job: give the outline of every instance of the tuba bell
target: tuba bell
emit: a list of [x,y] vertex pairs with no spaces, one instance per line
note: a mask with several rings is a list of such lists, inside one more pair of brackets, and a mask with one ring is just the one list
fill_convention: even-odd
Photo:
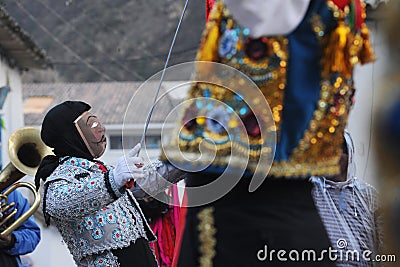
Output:
[[19,187],[24,187],[29,189],[33,194],[35,198],[29,210],[17,219],[3,231],[0,234],[1,237],[9,234],[17,228],[35,212],[39,208],[40,202],[40,195],[37,193],[33,184],[25,182],[17,182],[26,175],[34,176],[43,158],[47,155],[52,154],[51,149],[44,144],[40,137],[40,133],[39,129],[31,127],[23,127],[12,133],[8,141],[8,152],[11,162],[0,172],[0,192],[7,188],[7,190],[0,194],[0,223],[1,226],[15,215],[16,209],[4,216],[14,205],[14,203],[8,203],[8,195]]

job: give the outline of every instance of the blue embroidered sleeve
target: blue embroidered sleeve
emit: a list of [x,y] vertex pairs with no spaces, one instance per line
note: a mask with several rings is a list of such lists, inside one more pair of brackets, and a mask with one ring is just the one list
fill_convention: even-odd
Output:
[[108,191],[109,189],[110,194],[114,196],[116,198],[118,198],[122,196],[122,194],[117,185],[114,178],[114,169],[111,169],[110,171],[106,173],[106,184]]

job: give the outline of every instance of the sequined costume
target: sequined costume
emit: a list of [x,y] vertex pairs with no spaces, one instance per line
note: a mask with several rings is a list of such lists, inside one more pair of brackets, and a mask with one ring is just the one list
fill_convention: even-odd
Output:
[[155,239],[135,199],[128,189],[123,195],[113,184],[113,168],[108,166],[102,167],[98,164],[89,160],[72,157],[64,160],[55,170],[47,180],[44,186],[45,212],[51,216],[73,256],[77,264],[85,266],[119,266],[111,250],[126,247],[131,243],[141,238],[151,241]]
[[[184,162],[182,155],[199,154],[198,147],[200,143],[204,142],[203,154],[217,154],[210,171],[225,167],[229,162],[249,157],[248,169],[253,172],[261,153],[273,153],[274,161],[268,176],[292,178],[296,177],[305,178],[311,175],[333,175],[339,173],[338,164],[341,152],[340,145],[343,141],[343,133],[353,101],[355,90],[352,74],[355,64],[371,62],[374,57],[369,41],[369,31],[364,22],[365,15],[364,4],[359,0],[337,0],[333,1],[311,1],[299,25],[287,34],[252,37],[252,32],[238,22],[223,1],[216,1],[210,14],[197,56],[196,60],[215,62],[225,64],[246,74],[259,88],[270,106],[275,127],[269,127],[267,131],[276,133],[276,149],[262,150],[262,144],[270,140],[264,140],[260,133],[260,126],[266,118],[260,110],[250,110],[248,103],[256,103],[260,99],[245,99],[240,95],[224,89],[216,83],[197,82],[190,89],[188,99],[210,98],[217,100],[213,106],[192,104],[184,113],[175,133],[180,136],[164,146],[171,154],[167,157],[177,162]],[[247,136],[235,136],[233,129],[239,126],[234,115],[239,116],[246,128]],[[229,78],[216,75],[212,78],[226,85]],[[194,115],[197,119],[186,122],[185,118]],[[213,119],[217,119],[221,127],[214,127]],[[219,110],[218,119],[213,114],[213,110]],[[217,105],[219,100],[228,106]],[[245,142],[248,137],[250,146]],[[226,131],[220,129],[223,125]],[[174,153],[179,148],[180,153]],[[281,16],[285,16],[284,9]],[[228,134],[231,129],[233,134]]]
[[[375,59],[369,40],[369,31],[365,23],[365,6],[361,0],[330,0],[288,1],[293,8],[299,1],[306,5],[298,24],[287,32],[255,36],[251,30],[239,22],[239,16],[227,5],[246,5],[256,1],[226,1],[216,1],[209,15],[196,60],[224,64],[247,75],[262,93],[262,98],[246,98],[235,91],[226,90],[221,84],[229,88],[241,85],[242,79],[230,85],[230,79],[222,74],[199,68],[200,77],[204,71],[214,81],[208,83],[198,79],[189,90],[187,99],[214,99],[213,105],[202,105],[196,101],[184,110],[170,141],[164,145],[162,160],[176,162],[188,169],[199,161],[187,161],[188,158],[205,159],[210,163],[204,170],[188,174],[185,186],[197,188],[217,180],[228,164],[246,160],[246,170],[237,184],[228,193],[212,203],[187,209],[186,220],[177,266],[335,266],[334,260],[322,256],[320,260],[292,260],[282,261],[270,253],[264,258],[257,255],[264,247],[277,251],[281,249],[287,252],[293,249],[300,252],[311,249],[319,256],[330,246],[330,241],[312,198],[312,185],[308,180],[311,175],[336,175],[340,172],[339,162],[344,131],[355,93],[353,69],[357,63],[365,64]],[[261,21],[270,4],[280,8],[272,16],[287,16],[286,7],[288,2],[278,1],[259,1],[253,7],[258,16],[247,15],[247,20],[256,24]],[[259,159],[263,154],[273,158],[272,169],[261,173],[267,179],[251,194],[248,189]],[[250,109],[263,99],[268,102],[272,116],[273,127],[266,127],[267,131],[276,135],[276,146],[271,149],[262,149],[267,141],[261,133],[262,124],[271,125],[263,110]],[[245,135],[235,135],[235,130],[241,122],[246,130]],[[281,20],[271,18],[270,24],[265,26],[272,29]],[[187,197],[189,206],[193,198],[189,192]]]

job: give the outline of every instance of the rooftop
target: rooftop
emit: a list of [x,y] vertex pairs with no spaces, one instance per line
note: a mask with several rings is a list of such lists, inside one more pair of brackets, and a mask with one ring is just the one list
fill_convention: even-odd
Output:
[[22,69],[36,68],[43,69],[50,67],[51,63],[44,50],[38,47],[36,43],[32,39],[18,24],[0,4],[0,55],[7,59],[11,67],[15,67],[16,66]]
[[[158,83],[126,82],[97,82],[93,83],[37,83],[23,84],[23,104],[25,126],[40,126],[47,111],[58,104],[68,100],[77,100],[85,102],[92,106],[91,111],[97,115],[105,125],[138,124],[144,124],[153,103],[156,92],[158,87]],[[170,89],[179,84],[178,82],[163,82],[158,98],[160,99],[155,106],[151,119],[151,123],[163,123],[166,116],[179,100],[173,97],[169,94],[164,95],[167,89]]]

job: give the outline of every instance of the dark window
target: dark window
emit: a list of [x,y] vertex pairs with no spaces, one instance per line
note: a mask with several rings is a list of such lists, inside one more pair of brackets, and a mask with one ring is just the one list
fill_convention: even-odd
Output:
[[[111,135],[109,138],[109,143],[110,149],[116,150],[132,148],[139,142],[140,142],[141,136],[133,135],[125,135],[123,139],[121,135]],[[149,135],[145,137],[145,144],[148,149],[155,149],[159,148],[161,143],[161,139],[160,135]],[[122,145],[122,140],[124,143],[124,145]]]
[[147,148],[154,149],[160,148],[161,140],[161,136],[155,135],[151,136],[146,136],[145,140],[145,144]]

